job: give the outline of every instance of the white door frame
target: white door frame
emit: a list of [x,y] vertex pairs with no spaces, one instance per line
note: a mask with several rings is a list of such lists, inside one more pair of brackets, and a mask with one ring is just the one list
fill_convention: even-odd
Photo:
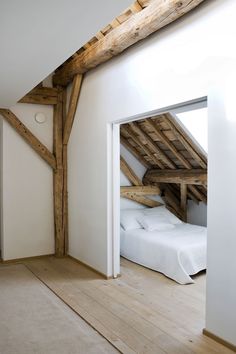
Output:
[[138,115],[118,120],[111,123],[111,128],[112,132],[111,137],[111,145],[109,143],[108,150],[110,146],[111,148],[111,153],[108,154],[108,159],[112,159],[110,160],[107,167],[111,169],[109,174],[111,177],[111,190],[109,204],[111,207],[112,212],[109,213],[109,217],[108,224],[111,225],[110,230],[112,230],[112,276],[115,278],[120,275],[120,125],[128,122],[135,121],[172,111],[176,113],[184,112],[202,108],[207,106],[207,96],[196,98],[196,99],[171,106],[166,107],[152,111],[143,113]]

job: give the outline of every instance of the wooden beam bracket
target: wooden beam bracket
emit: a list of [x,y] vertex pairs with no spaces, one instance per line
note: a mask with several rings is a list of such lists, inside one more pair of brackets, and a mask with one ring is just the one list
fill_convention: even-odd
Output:
[[31,147],[31,148],[35,150],[38,155],[43,159],[54,169],[56,169],[56,161],[54,155],[49,151],[45,145],[41,143],[37,137],[22,123],[12,111],[5,109],[0,109],[0,113],[4,118],[18,133]]

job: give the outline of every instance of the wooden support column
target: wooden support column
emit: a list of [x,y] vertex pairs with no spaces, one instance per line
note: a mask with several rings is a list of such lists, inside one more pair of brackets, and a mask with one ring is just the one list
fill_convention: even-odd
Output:
[[54,198],[54,213],[55,235],[55,255],[59,257],[65,254],[63,226],[63,173],[64,175],[63,166],[63,145],[62,141],[63,137],[63,91],[59,89],[58,98],[58,103],[54,106],[53,123],[53,149],[56,160],[56,170],[54,170],[53,182]]
[[186,222],[187,222],[187,184],[183,184],[183,182],[180,186],[181,196],[181,202],[180,204],[181,208],[183,217],[183,221]]
[[68,110],[68,113],[66,110],[67,92],[66,88],[63,90],[61,100],[62,98],[62,105],[61,110],[62,118],[61,116],[62,122],[62,153],[63,175],[62,203],[62,226],[63,230],[64,252],[65,256],[68,252],[68,175],[68,163],[67,148],[72,128],[77,107],[80,92],[83,78],[82,75],[76,75],[73,81],[72,88]]
[[[65,146],[63,143],[63,225],[64,243],[64,247],[65,255],[67,255],[68,251],[68,162],[67,147],[67,143]],[[67,95],[67,91],[65,88],[63,91],[63,131],[64,131],[66,119],[66,109]]]

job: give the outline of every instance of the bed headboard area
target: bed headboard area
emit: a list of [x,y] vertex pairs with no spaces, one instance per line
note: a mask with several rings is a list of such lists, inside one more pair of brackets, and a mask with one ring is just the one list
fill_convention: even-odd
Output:
[[129,199],[148,207],[155,207],[163,204],[154,200],[150,196],[160,195],[166,206],[173,213],[184,221],[186,221],[187,213],[187,199],[193,200],[196,203],[202,202],[207,204],[207,155],[205,152],[175,116],[168,113],[147,118],[134,122],[122,124],[120,128],[120,136],[121,144],[146,168],[146,172],[141,180],[135,173],[124,158],[121,155],[120,166],[121,170],[131,184],[131,186],[121,186],[121,197]]

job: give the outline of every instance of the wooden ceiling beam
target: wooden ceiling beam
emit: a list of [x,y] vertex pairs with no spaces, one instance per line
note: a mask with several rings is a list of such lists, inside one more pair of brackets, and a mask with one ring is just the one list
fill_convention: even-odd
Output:
[[147,195],[160,195],[161,192],[159,187],[150,185],[148,186],[144,186],[140,185],[142,186],[123,186],[120,188],[121,196],[122,197],[123,197],[127,194],[133,193],[144,196]]
[[17,132],[31,147],[31,148],[35,150],[38,155],[43,159],[54,169],[56,169],[56,160],[53,154],[49,151],[45,145],[41,143],[37,137],[20,121],[14,113],[9,110],[5,109],[0,109],[0,113],[4,118]]
[[144,167],[149,168],[152,166],[137,150],[133,147],[125,137],[121,135],[120,138],[120,143],[140,162]]
[[190,11],[205,0],[168,0],[162,1],[158,0],[154,0],[146,8],[130,17],[129,19],[114,29],[103,38],[96,42],[83,52],[62,67],[54,76],[54,84],[66,85],[70,82],[75,74],[82,74],[108,60],[122,52],[127,48],[174,21]]
[[201,201],[206,204],[207,202],[207,196],[205,195],[201,192],[194,186],[192,185],[188,185],[188,188],[193,195],[200,201]]
[[56,88],[42,87],[37,87],[32,90],[20,100],[17,102],[20,103],[41,104],[44,105],[55,105],[57,104],[58,96],[58,91]]
[[160,160],[166,164],[169,168],[173,169],[177,168],[176,167],[172,161],[170,159],[157,145],[150,137],[146,132],[144,132],[138,124],[137,122],[131,122],[133,123],[129,123],[129,125],[133,131],[135,131],[146,143],[154,152],[155,155],[154,156],[159,160]]
[[139,145],[140,147],[151,160],[153,163],[153,164],[157,165],[160,169],[164,169],[164,166],[160,160],[152,153],[147,145],[144,145],[140,139],[140,137],[135,135],[131,127],[126,126],[125,128],[121,128],[125,130],[135,143]]
[[131,200],[148,207],[152,207],[151,208],[163,205],[163,204],[157,201],[147,198],[143,196],[138,195],[134,193],[126,193],[124,197],[125,198]]
[[186,168],[191,169],[192,167],[190,163],[188,161],[177,149],[174,145],[164,134],[160,129],[154,122],[152,119],[147,119],[146,122],[147,125],[153,130],[156,135],[162,142],[162,143],[166,145],[169,149],[175,156],[183,165]]
[[158,183],[178,183],[185,184],[200,185],[204,185],[205,182],[206,184],[207,176],[207,170],[195,169],[189,170],[185,169],[171,170],[165,170],[151,169],[145,174],[144,179],[146,181]]
[[165,115],[165,121],[173,132],[174,134],[189,153],[198,163],[203,169],[207,169],[207,159],[200,150],[199,148],[198,150],[195,143],[194,145],[192,141],[186,133],[179,125],[176,121],[174,117],[173,117],[168,113],[166,114]]

